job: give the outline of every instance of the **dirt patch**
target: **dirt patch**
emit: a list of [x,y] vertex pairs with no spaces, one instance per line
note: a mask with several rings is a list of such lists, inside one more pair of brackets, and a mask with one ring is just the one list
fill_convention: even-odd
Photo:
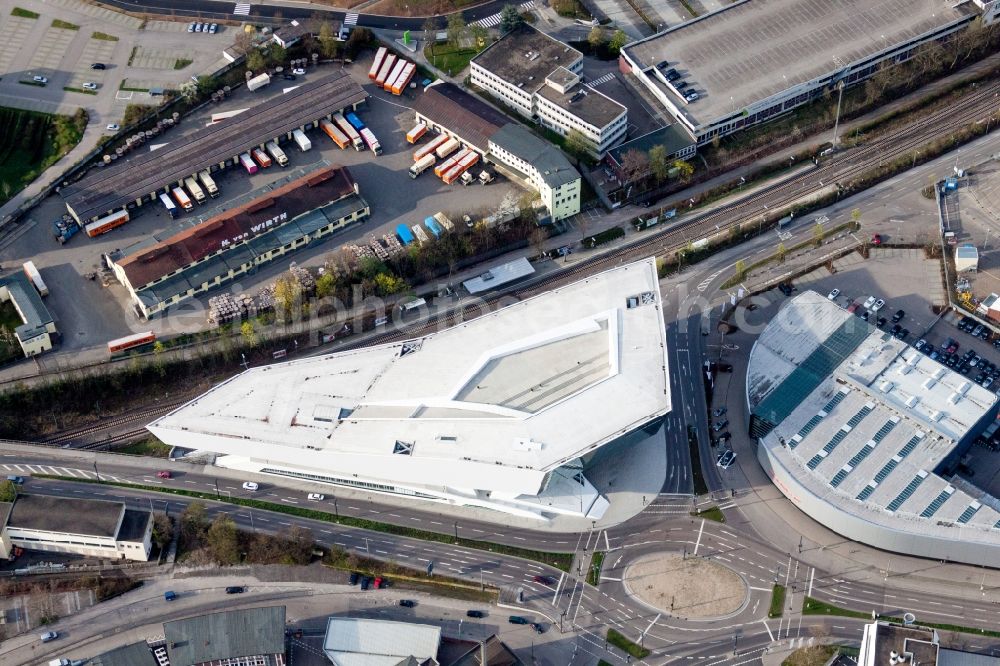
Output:
[[[409,17],[436,16],[453,12],[459,9],[468,9],[477,4],[481,4],[486,0],[379,0],[364,7],[364,13],[375,15]],[[348,5],[352,7],[362,3],[362,0],[348,0]],[[345,2],[341,0],[338,5],[343,6]]]
[[624,581],[628,590],[644,602],[676,617],[685,618],[713,618],[727,616],[739,610],[745,602],[748,592],[745,582],[733,571],[719,564],[698,558],[685,558],[674,553],[658,553],[643,557],[630,565],[625,572]]

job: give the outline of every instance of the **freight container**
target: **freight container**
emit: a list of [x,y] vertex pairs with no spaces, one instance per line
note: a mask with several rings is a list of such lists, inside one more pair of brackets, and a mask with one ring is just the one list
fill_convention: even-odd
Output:
[[474,151],[469,151],[469,153],[462,157],[455,166],[443,174],[442,179],[446,184],[451,184],[457,179],[468,169],[477,163],[479,159],[479,154]]
[[162,193],[158,195],[161,202],[171,218],[174,219],[179,216],[179,211],[176,205],[166,193]]
[[454,228],[454,224],[443,212],[435,213],[433,217],[442,228],[448,231],[452,231]]
[[424,224],[431,232],[437,239],[442,235],[442,230],[433,217],[428,217],[424,219]]
[[29,260],[23,264],[23,270],[25,274],[35,287],[41,296],[47,296],[49,291],[33,261]]
[[368,148],[376,155],[382,154],[382,150],[380,144],[372,131],[369,128],[365,127],[360,130],[361,136]]
[[441,177],[454,166],[471,151],[467,148],[462,150],[435,167],[434,172],[437,177]]
[[399,224],[396,229],[396,233],[403,245],[411,244],[414,240],[412,233],[406,224]]
[[[107,232],[125,223],[129,220],[129,214],[127,210],[121,210],[99,219],[85,226],[85,231],[89,237],[93,237]],[[187,206],[184,210],[190,210],[193,206],[185,194],[184,197],[187,201]],[[175,189],[183,194],[183,190]]]
[[244,153],[239,156],[239,160],[242,165],[245,169],[250,175],[257,173],[258,169],[257,165],[252,159],[249,153]]
[[414,63],[408,63],[391,87],[390,92],[395,95],[401,95],[413,77],[416,71],[416,67]]
[[435,151],[439,159],[443,159],[460,147],[460,142],[453,138],[450,138],[438,147]]
[[351,123],[346,120],[343,115],[336,112],[333,116],[333,121],[338,128],[348,136],[353,146],[357,151],[361,151],[365,149],[365,145],[360,135]]
[[413,144],[417,143],[427,132],[427,128],[426,124],[422,122],[418,124],[406,134],[406,139],[408,143]]
[[56,238],[60,244],[64,244],[81,229],[74,218],[68,214],[63,214],[62,218],[53,222],[53,230]]
[[198,179],[207,191],[210,197],[214,198],[219,195],[219,190],[213,179],[210,175],[208,170],[204,170],[198,173]]
[[177,203],[183,210],[188,211],[192,210],[194,206],[192,202],[184,190],[178,186],[172,189],[173,197]]
[[263,87],[270,83],[270,77],[266,72],[260,75],[252,78],[247,81],[247,87],[249,91],[254,91]]
[[361,121],[355,113],[351,112],[348,112],[344,114],[345,119],[360,133],[361,130],[365,128],[365,124]]
[[311,142],[309,139],[301,129],[295,129],[292,133],[292,137],[296,144],[297,144],[301,151],[305,152],[311,149]]
[[266,144],[266,150],[279,165],[283,167],[288,164],[288,159],[283,150],[278,145],[275,141],[271,141]]
[[330,121],[326,119],[320,119],[320,128],[342,149],[347,147],[350,143],[350,141],[346,135],[341,131]]
[[412,230],[417,240],[420,244],[427,242],[429,238],[423,228],[419,225],[412,225]]
[[193,177],[189,177],[184,180],[184,184],[190,194],[198,204],[203,204],[206,200],[206,196],[204,192]]
[[418,161],[427,155],[434,153],[435,150],[448,141],[450,137],[444,134],[440,134],[435,137],[427,144],[418,149],[414,153],[414,161]]
[[267,155],[265,151],[259,148],[254,148],[252,151],[252,155],[255,161],[263,168],[268,168],[273,165],[271,158]]
[[378,48],[372,65],[369,72],[368,76],[370,80],[375,80],[381,67],[383,61],[389,49],[383,46]]
[[436,161],[436,156],[432,153],[427,155],[426,155],[420,160],[416,162],[410,167],[409,172],[410,177],[415,179],[418,176],[423,172],[434,165]]
[[385,81],[394,65],[397,58],[394,54],[390,53],[386,55],[378,74],[376,77],[375,82],[380,87],[384,85]]
[[390,91],[397,78],[401,75],[407,64],[407,60],[399,59],[396,63],[386,79],[383,83],[382,86],[385,91]]

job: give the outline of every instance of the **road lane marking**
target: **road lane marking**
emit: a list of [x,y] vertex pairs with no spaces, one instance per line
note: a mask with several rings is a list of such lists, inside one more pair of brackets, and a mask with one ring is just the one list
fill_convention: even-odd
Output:
[[705,519],[703,519],[700,526],[696,543],[692,554],[696,557],[699,548],[705,523]]
[[807,596],[812,596],[815,569],[813,566],[810,570],[810,576]]

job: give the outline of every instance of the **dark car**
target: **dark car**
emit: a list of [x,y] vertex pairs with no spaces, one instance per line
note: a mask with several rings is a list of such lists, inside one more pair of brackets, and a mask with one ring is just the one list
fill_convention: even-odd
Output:
[[361,590],[367,590],[371,582],[371,578],[366,576],[361,578],[360,585]]
[[103,63],[94,63],[91,65],[91,69],[96,70],[106,70],[106,65]]
[[357,572],[351,572],[349,578],[349,584],[353,586],[359,582],[360,576]]
[[725,407],[721,407],[714,410],[713,411],[713,416],[715,417],[719,417],[727,413],[727,408]]
[[893,325],[893,327],[891,327],[890,332],[892,335],[896,335],[902,328],[902,326],[898,323]]
[[718,372],[729,373],[733,372],[733,366],[729,363],[724,363],[720,362],[717,366]]
[[399,606],[407,608],[412,608],[416,606],[416,601],[407,599],[403,599],[399,601]]
[[531,626],[534,631],[538,634],[542,634],[545,632],[545,628],[539,623],[532,623]]
[[467,617],[476,618],[482,618],[486,617],[486,613],[482,611],[476,610],[468,610],[466,614]]
[[732,436],[730,432],[729,433],[728,431],[721,434],[718,439],[719,442],[726,442],[730,440]]
[[512,624],[522,625],[526,625],[530,624],[529,620],[521,616],[517,616],[511,615],[513,616],[509,616],[509,623]]
[[245,592],[246,588],[243,586],[229,586],[225,588],[225,594],[237,594]]
[[283,73],[285,74],[282,74],[283,79],[292,81],[296,80],[297,77],[293,74],[287,73]]
[[901,321],[905,316],[905,311],[901,309],[895,312],[892,318],[893,323]]
[[538,575],[533,577],[533,581],[540,584],[549,586],[553,584],[553,579],[549,577],[545,576]]
[[885,317],[879,317],[876,322],[876,324],[879,328],[883,328],[886,325],[887,321]]

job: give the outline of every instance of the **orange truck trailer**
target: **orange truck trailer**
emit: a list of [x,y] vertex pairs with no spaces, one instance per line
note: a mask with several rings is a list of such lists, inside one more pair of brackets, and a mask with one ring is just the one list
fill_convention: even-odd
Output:
[[467,170],[477,163],[479,159],[479,153],[470,150],[468,154],[464,157],[454,166],[442,175],[442,180],[447,184],[451,184],[456,180]]
[[342,149],[346,148],[350,143],[350,141],[346,135],[330,121],[326,119],[321,119],[319,123],[322,130],[325,133]]
[[408,143],[415,144],[423,137],[427,130],[427,125],[422,122],[418,124],[406,134],[406,139]]
[[372,65],[369,72],[368,76],[370,80],[375,80],[379,72],[384,59],[389,49],[383,46],[378,48]]
[[418,161],[427,155],[433,153],[439,147],[449,140],[450,137],[445,134],[439,134],[428,143],[415,151],[413,156],[415,161]]

